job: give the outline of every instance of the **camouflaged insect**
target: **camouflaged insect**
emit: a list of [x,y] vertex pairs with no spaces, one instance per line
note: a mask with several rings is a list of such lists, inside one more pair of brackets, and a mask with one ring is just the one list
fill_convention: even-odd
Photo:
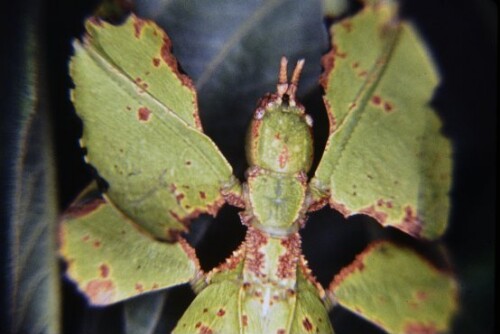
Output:
[[[333,26],[333,49],[324,58],[324,72],[321,82],[325,90],[324,100],[330,121],[330,134],[322,159],[311,180],[307,176],[313,159],[312,120],[295,96],[304,61],[298,62],[289,81],[286,58],[281,59],[276,92],[265,96],[258,105],[248,131],[246,150],[249,167],[243,185],[233,176],[231,167],[212,141],[203,133],[198,114],[196,92],[189,78],[179,73],[168,36],[155,24],[132,15],[119,27],[94,18],[86,22],[87,33],[82,42],[74,42],[75,53],[71,60],[72,100],[84,126],[81,145],[87,149],[86,161],[94,166],[109,186],[103,195],[91,185],[65,214],[61,226],[61,253],[68,264],[67,274],[93,305],[108,305],[145,293],[189,282],[196,288],[197,296],[177,324],[174,333],[333,333],[327,312],[333,305],[340,305],[392,333],[433,333],[446,331],[457,308],[457,285],[451,275],[439,270],[411,250],[383,241],[375,242],[338,274],[326,290],[316,282],[301,251],[300,228],[304,226],[308,213],[328,204],[345,215],[364,214],[371,216],[384,226],[392,226],[416,237],[435,239],[444,232],[448,215],[451,162],[449,141],[440,134],[440,122],[428,103],[439,80],[414,28],[397,19],[394,6],[387,2],[368,3],[358,14]],[[225,262],[207,274],[201,271],[193,248],[181,237],[188,221],[202,213],[215,214],[225,202],[245,209],[239,213],[247,231],[244,242]]]

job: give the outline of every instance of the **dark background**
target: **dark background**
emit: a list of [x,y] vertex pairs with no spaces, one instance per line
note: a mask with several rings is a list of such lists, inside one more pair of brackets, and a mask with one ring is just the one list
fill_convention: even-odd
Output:
[[[442,82],[432,102],[443,120],[445,133],[453,141],[455,165],[450,225],[443,241],[453,268],[460,280],[461,309],[452,333],[493,333],[495,290],[494,284],[496,199],[497,181],[496,176],[497,150],[496,141],[497,119],[497,5],[495,1],[435,0],[413,1],[402,1],[402,14],[416,24],[425,39],[442,75]],[[68,0],[46,1],[43,10],[45,36],[48,88],[54,126],[54,136],[58,174],[60,205],[62,211],[89,181],[91,173],[83,161],[78,141],[82,126],[74,114],[68,96],[70,82],[67,72],[67,63],[71,50],[70,39],[82,35],[82,20],[93,11],[98,1]],[[347,221],[330,209],[324,209],[311,215],[307,227],[302,231],[304,251],[319,281],[326,285],[338,270],[352,261],[374,236],[384,235],[402,240],[421,250],[426,248],[437,249],[440,245],[416,243],[394,231],[384,231],[368,218],[354,217]],[[197,243],[197,251],[204,269],[209,269],[224,259],[241,242],[244,232],[234,209],[225,206],[215,221],[205,217],[194,223],[195,230],[204,225],[208,227],[204,238]],[[102,309],[89,309],[72,284],[64,280],[64,328],[66,333],[89,332],[119,333],[120,305]],[[330,314],[337,333],[380,333],[378,329],[342,309],[336,309]],[[183,312],[193,295],[186,286],[172,291],[171,299],[179,300],[164,311],[170,321]],[[320,97],[319,87],[303,99],[309,110],[319,110],[313,118],[321,120]],[[325,130],[318,129],[317,144],[320,151],[326,137]],[[9,19],[15,21],[15,15],[23,15],[17,7]]]

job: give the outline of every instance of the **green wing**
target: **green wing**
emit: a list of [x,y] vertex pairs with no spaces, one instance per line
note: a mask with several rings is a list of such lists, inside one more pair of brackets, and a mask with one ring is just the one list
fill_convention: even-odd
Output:
[[439,80],[428,54],[414,29],[410,25],[397,21],[395,6],[388,1],[375,1],[373,5],[367,5],[354,17],[346,19],[333,26],[333,50],[324,57],[325,73],[321,81],[325,89],[324,99],[329,115],[331,132],[324,153],[311,184],[311,190],[317,202],[328,196],[330,204],[346,216],[362,213],[372,216],[384,226],[394,226],[412,235],[427,238],[435,238],[443,233],[448,220],[449,202],[448,194],[451,181],[451,147],[449,141],[440,134],[441,122],[429,105],[434,90]]
[[199,270],[194,251],[184,240],[173,244],[156,241],[142,232],[120,212],[102,198],[95,186],[90,186],[68,210],[62,218],[63,222],[60,228],[60,252],[68,264],[67,272],[69,277],[76,282],[79,288],[89,299],[90,303],[97,305],[105,305],[120,301],[140,294],[188,282],[193,279]]
[[336,276],[329,289],[332,294],[333,301],[367,319],[391,333],[440,333],[448,331],[453,316],[457,310],[457,284],[450,274],[438,270],[425,260],[409,249],[399,247],[386,241],[373,244],[355,259],[353,264],[345,268]]
[[294,315],[292,320],[290,334],[311,333],[334,333],[330,320],[328,316],[328,311],[320,297],[318,289],[314,284],[309,281],[307,276],[311,274],[305,274],[302,270],[298,270],[297,281],[297,294]]
[[114,26],[95,18],[86,21],[87,34],[82,43],[74,42],[75,53],[71,60],[71,76],[75,85],[72,95],[72,100],[84,126],[81,144],[87,151],[86,158],[95,168],[108,185],[107,198],[132,220],[160,239],[174,239],[176,232],[185,230],[185,222],[203,212],[215,214],[224,201],[220,193],[221,188],[229,187],[236,182],[232,176],[232,169],[215,145],[202,131],[198,116],[196,95],[190,79],[178,72],[176,60],[170,52],[170,42],[166,34],[152,22],[142,20],[132,15],[121,26]]

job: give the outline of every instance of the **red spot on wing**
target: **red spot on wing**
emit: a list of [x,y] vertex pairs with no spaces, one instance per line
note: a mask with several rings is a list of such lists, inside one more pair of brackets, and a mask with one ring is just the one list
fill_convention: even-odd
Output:
[[284,329],[278,329],[277,332],[277,334],[286,334],[286,330]]
[[321,64],[324,70],[320,77],[320,83],[326,91],[328,87],[328,79],[329,75],[334,68],[335,62],[335,54],[333,49],[326,54],[321,58]]
[[109,267],[105,264],[101,264],[99,267],[100,272],[100,276],[103,278],[107,278],[109,275]]
[[146,107],[140,107],[138,110],[137,115],[139,120],[145,122],[149,120],[150,119],[151,111]]
[[431,324],[413,323],[409,323],[405,326],[404,330],[404,334],[434,334],[438,332],[437,328],[433,325]]
[[311,332],[313,330],[313,326],[308,317],[306,317],[304,318],[302,323],[304,328],[307,332]]
[[153,63],[154,66],[157,67],[160,65],[160,59],[155,57],[155,58],[152,59]]
[[225,311],[225,310],[221,308],[222,309],[219,309],[216,315],[219,317],[220,317],[224,316],[226,312]]
[[202,191],[200,191],[199,194],[201,199],[206,199],[206,193]]
[[243,327],[249,326],[248,325],[248,316],[246,315],[242,315],[242,323]]
[[370,216],[376,219],[380,224],[384,225],[386,221],[388,216],[386,212],[380,211],[375,208],[376,207],[372,205],[370,207],[359,210],[359,212]]
[[411,206],[407,206],[406,208],[405,206],[405,215],[402,221],[402,222],[395,226],[397,227],[403,231],[411,235],[419,237],[421,235],[422,229],[422,223],[420,219]]
[[86,294],[91,300],[95,304],[102,305],[112,303],[114,300],[115,290],[114,285],[112,281],[108,279],[95,279],[90,281],[89,281],[84,290]]
[[394,109],[393,108],[392,104],[388,102],[384,102],[384,109],[386,112],[390,112]]
[[95,240],[93,243],[93,247],[95,248],[99,248],[101,246],[101,242],[99,240]]
[[351,32],[352,30],[352,23],[348,20],[343,20],[340,25],[348,32]]
[[212,334],[213,332],[211,328],[207,326],[201,325],[203,326],[200,326],[199,330],[199,334]]
[[380,105],[381,101],[381,100],[380,96],[374,95],[371,100],[373,104],[374,103],[376,105]]
[[146,21],[143,20],[136,17],[134,17],[133,20],[134,20],[133,24],[134,30],[134,34],[136,38],[139,38],[142,31],[144,24],[145,26]]
[[135,286],[135,290],[140,293],[142,293],[144,290],[144,286],[140,283],[136,283]]

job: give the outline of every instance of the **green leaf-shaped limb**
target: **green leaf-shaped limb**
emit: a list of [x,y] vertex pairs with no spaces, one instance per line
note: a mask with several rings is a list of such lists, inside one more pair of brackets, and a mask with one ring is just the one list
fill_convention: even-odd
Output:
[[394,226],[412,235],[427,238],[435,238],[443,233],[448,220],[449,202],[448,194],[451,181],[451,147],[449,141],[440,134],[441,122],[428,104],[438,82],[438,78],[422,42],[412,27],[397,20],[394,7],[388,2],[381,2],[372,6],[367,6],[357,15],[333,26],[333,51],[324,57],[325,73],[322,82],[325,88],[325,103],[329,113],[331,132],[324,154],[311,184],[313,192],[319,190],[319,197],[329,196],[330,205],[347,216],[362,213],[372,216],[385,226]]
[[89,187],[63,216],[60,233],[61,244],[60,252],[68,264],[67,272],[70,278],[77,283],[79,288],[88,298],[93,305],[106,305],[126,299],[145,292],[161,289],[187,282],[194,278],[199,269],[193,250],[184,240],[173,244],[156,241],[140,231],[117,210],[103,199],[95,189]]
[[84,124],[82,144],[87,150],[86,160],[93,165],[109,186],[107,193],[109,200],[135,222],[157,237],[163,239],[172,239],[175,232],[185,230],[184,222],[203,212],[215,214],[224,201],[219,190],[232,182],[232,169],[211,140],[202,133],[198,117],[196,95],[190,80],[178,72],[176,62],[170,51],[170,43],[166,34],[153,23],[131,15],[123,25],[114,26],[97,19],[87,21],[86,26],[88,33],[82,44],[75,41],[75,54],[71,61],[71,75],[75,84],[72,97],[77,112]]
[[357,257],[353,264],[343,269],[335,278],[330,287],[334,301],[373,322],[391,333],[439,333],[447,331],[452,317],[457,310],[457,285],[450,274],[440,271],[410,249],[402,248],[388,242],[379,242],[372,245]]

